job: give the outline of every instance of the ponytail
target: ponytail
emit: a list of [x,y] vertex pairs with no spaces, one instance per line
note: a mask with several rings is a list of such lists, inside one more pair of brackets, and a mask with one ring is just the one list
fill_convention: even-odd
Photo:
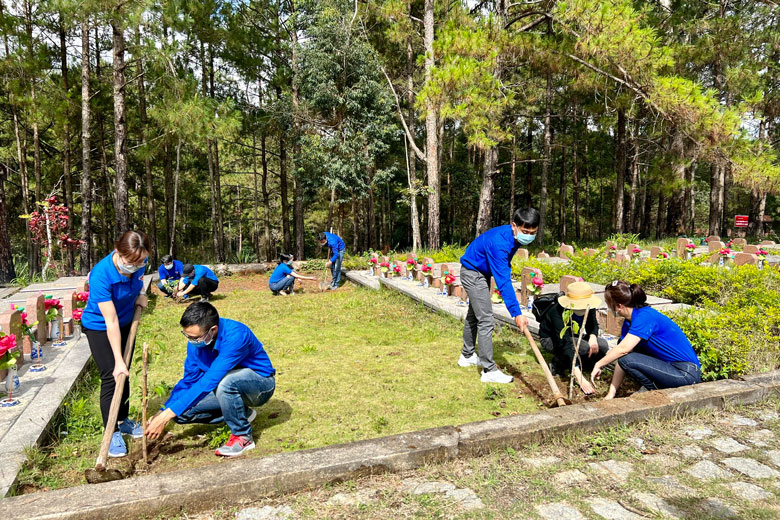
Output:
[[293,257],[293,255],[284,253],[281,253],[279,259],[280,259],[280,263],[288,263]]
[[643,289],[637,284],[629,284],[625,282],[616,280],[606,287],[605,294],[605,299],[607,304],[610,308],[615,309],[619,305],[632,308],[640,308],[646,306],[647,296]]

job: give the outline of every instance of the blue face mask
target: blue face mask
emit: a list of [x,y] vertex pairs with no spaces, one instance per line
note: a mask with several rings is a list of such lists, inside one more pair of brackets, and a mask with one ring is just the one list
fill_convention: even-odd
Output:
[[211,332],[207,332],[199,341],[195,341],[189,340],[189,344],[196,348],[204,348],[208,345],[212,343],[214,339],[213,337],[207,341],[206,338],[209,334]]
[[534,241],[536,234],[526,234],[518,231],[515,237],[516,241],[522,245],[527,245]]

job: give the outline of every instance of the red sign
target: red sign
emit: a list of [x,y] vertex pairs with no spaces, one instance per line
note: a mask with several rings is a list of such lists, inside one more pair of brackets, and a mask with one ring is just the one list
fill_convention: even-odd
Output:
[[735,222],[734,226],[737,227],[748,227],[749,217],[746,215],[736,215],[735,218]]

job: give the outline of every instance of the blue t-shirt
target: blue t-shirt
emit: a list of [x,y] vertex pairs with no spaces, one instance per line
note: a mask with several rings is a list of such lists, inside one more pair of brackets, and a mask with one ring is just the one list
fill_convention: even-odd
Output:
[[650,355],[664,361],[670,362],[679,362],[684,361],[694,363],[700,367],[700,363],[690,342],[684,333],[676,323],[667,316],[652,307],[633,308],[631,321],[624,321],[621,334],[621,340],[629,333],[642,339],[638,346]]
[[507,309],[513,318],[522,314],[511,279],[511,261],[520,245],[513,236],[511,225],[505,225],[493,228],[480,235],[472,242],[468,246],[460,261],[463,266],[469,269],[478,271],[488,278],[493,277],[504,301]]
[[123,327],[132,321],[135,300],[142,290],[143,284],[142,279],[145,269],[138,270],[129,277],[120,274],[114,264],[112,258],[115,251],[112,252],[95,265],[89,275],[89,298],[82,316],[82,324],[84,328],[92,330],[106,330],[105,320],[99,308],[98,303],[112,301],[117,313],[119,325]]
[[164,264],[161,264],[158,270],[159,277],[161,281],[166,279],[177,280],[182,277],[183,265],[181,261],[177,260],[173,260],[173,265],[172,269],[166,269]]
[[274,375],[275,371],[261,343],[247,325],[230,319],[219,318],[217,338],[212,345],[200,348],[192,346],[188,341],[183,377],[174,387],[165,405],[178,416],[185,412],[214,390],[229,371],[238,368],[249,368],[265,378]]
[[205,276],[205,277],[214,281],[218,282],[219,280],[215,273],[209,268],[205,266],[196,264],[194,267],[194,272],[191,276],[187,277],[183,277],[181,281],[186,285],[187,284],[197,285],[200,279]]
[[335,263],[338,258],[338,255],[340,252],[345,250],[345,244],[343,240],[337,235],[328,232],[324,232],[325,236],[326,236],[327,244],[330,249],[330,261]]
[[285,263],[280,263],[274,270],[269,280],[269,285],[280,281],[293,272],[292,267]]

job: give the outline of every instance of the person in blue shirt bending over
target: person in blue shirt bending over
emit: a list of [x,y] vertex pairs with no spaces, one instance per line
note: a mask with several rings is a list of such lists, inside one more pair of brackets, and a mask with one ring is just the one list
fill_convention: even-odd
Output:
[[219,280],[215,273],[209,267],[202,265],[184,264],[182,271],[183,277],[179,283],[178,289],[174,297],[187,300],[191,295],[201,295],[201,301],[208,301],[212,297],[212,293],[218,288]]
[[251,408],[262,406],[271,398],[275,390],[275,370],[262,344],[245,324],[232,320],[220,317],[215,307],[208,302],[198,301],[189,306],[182,315],[180,322],[183,334],[188,340],[183,376],[174,387],[160,412],[150,419],[145,432],[148,438],[155,439],[161,435],[170,419],[179,424],[203,423],[208,424],[226,423],[232,434],[226,444],[216,450],[216,455],[228,457],[237,456],[255,447],[251,424],[257,413]]
[[158,270],[159,278],[158,288],[168,297],[172,297],[180,279],[182,278],[183,270],[183,263],[178,260],[174,260],[171,255],[166,255],[162,257],[162,262]]
[[274,270],[269,280],[269,287],[274,295],[290,295],[294,294],[294,284],[296,279],[311,280],[318,280],[314,277],[309,277],[301,275],[295,272],[292,266],[293,259],[293,255],[282,253],[280,256],[280,263]]
[[[540,218],[538,211],[532,208],[516,210],[511,224],[493,228],[478,236],[467,248],[460,260],[461,266],[461,282],[468,295],[469,307],[465,322],[462,351],[457,364],[462,367],[477,366],[481,367],[481,381],[487,383],[511,383],[514,378],[498,369],[493,359],[492,335],[494,328],[494,321],[490,289],[490,278],[493,277],[506,306],[517,327],[524,331],[529,321],[523,316],[511,279],[511,260],[521,245],[528,245],[534,240],[539,226]],[[474,355],[478,343],[479,355]]]
[[595,364],[591,378],[593,382],[598,378],[603,368],[610,363],[617,361],[610,387],[605,399],[613,399],[626,374],[641,384],[644,390],[652,390],[677,387],[701,383],[701,365],[691,344],[685,334],[676,323],[656,309],[646,306],[646,295],[642,288],[635,284],[630,285],[622,281],[615,281],[605,289],[605,299],[610,312],[625,319],[622,329],[620,342]]
[[341,267],[345,252],[345,243],[340,237],[334,234],[326,232],[321,232],[318,236],[318,241],[321,246],[327,244],[329,248],[329,259],[326,265],[331,268],[332,276],[332,283],[328,290],[336,290],[339,286],[341,275]]

